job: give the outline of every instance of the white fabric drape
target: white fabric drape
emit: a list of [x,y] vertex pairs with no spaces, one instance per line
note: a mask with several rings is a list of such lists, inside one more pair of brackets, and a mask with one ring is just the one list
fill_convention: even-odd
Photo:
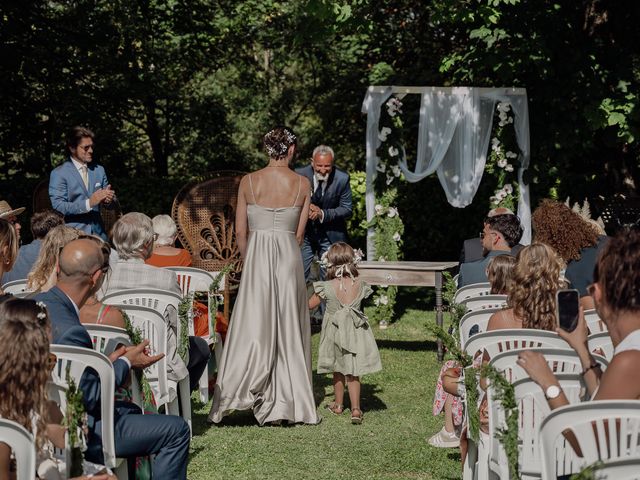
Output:
[[[516,138],[520,151],[519,158],[518,183],[519,187],[518,214],[525,230],[521,242],[526,245],[531,241],[530,208],[528,187],[523,180],[523,173],[528,168],[530,155],[528,105],[526,92],[515,93],[512,89],[498,88],[494,89],[457,87],[453,88],[426,87],[417,89],[422,96],[421,101],[417,156],[415,166],[412,170],[401,150],[399,165],[408,182],[417,182],[436,171],[450,204],[456,207],[463,208],[471,203],[478,189],[484,170],[496,103],[509,102],[513,108]],[[367,114],[367,192],[366,197],[367,219],[371,220],[374,215],[375,198],[373,184],[379,159],[375,153],[381,142],[378,137],[381,105],[395,92],[413,93],[409,87],[386,87],[382,89],[369,88],[363,104],[362,112]],[[368,234],[368,252],[374,252],[370,241],[374,232],[371,228]]]

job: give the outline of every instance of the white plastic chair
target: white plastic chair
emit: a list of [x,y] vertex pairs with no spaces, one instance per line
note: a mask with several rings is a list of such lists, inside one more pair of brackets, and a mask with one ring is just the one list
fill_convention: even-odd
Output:
[[482,295],[484,296],[471,297],[461,300],[459,304],[466,306],[467,311],[473,311],[487,309],[498,309],[505,308],[507,303],[507,295]]
[[[541,473],[540,446],[538,432],[541,423],[551,411],[542,388],[527,376],[513,383],[514,392],[519,414],[518,423],[519,468],[522,479],[540,479]],[[503,479],[511,478],[506,454],[497,438],[498,431],[506,429],[505,413],[500,402],[494,400],[495,392],[490,384],[487,390],[489,401],[489,438],[491,439],[489,447],[489,469]],[[570,403],[579,403],[585,390],[582,376],[578,374],[563,374],[555,375],[565,395]]]
[[565,349],[569,349],[570,347],[567,342],[554,332],[531,329],[501,329],[477,334],[470,337],[464,347],[465,352],[470,355],[474,355],[479,351],[486,351],[491,359],[500,353],[512,350],[520,350],[541,347]]
[[[57,356],[57,364],[52,373],[52,379],[54,384],[65,389],[68,387],[66,380],[67,366],[71,376],[79,388],[83,372],[89,367],[96,371],[100,380],[100,390],[101,432],[104,461],[105,466],[116,469],[117,478],[127,478],[127,463],[125,459],[117,459],[115,454],[114,435],[114,402],[115,378],[112,364],[106,356],[96,351],[80,347],[52,344],[49,351]],[[61,410],[66,410],[66,397],[62,395],[58,398]]]
[[469,298],[488,295],[490,291],[491,287],[490,283],[486,282],[482,282],[484,283],[479,283],[467,285],[458,289],[454,296],[453,302],[459,304],[463,300]]
[[[198,268],[190,267],[163,267],[174,272],[175,272],[183,295],[195,292],[208,292],[211,284],[215,279],[219,272],[209,272]],[[209,371],[207,365],[199,381],[199,388],[200,398],[203,403],[207,403],[209,399],[208,386]],[[222,339],[219,333],[213,332],[215,339],[214,353],[217,365],[219,366],[222,356]],[[221,279],[218,292],[222,293],[224,291],[225,279],[224,275]],[[209,319],[209,328],[212,329],[215,324],[215,319]],[[210,337],[202,337],[209,342]]]
[[590,351],[593,352],[597,350],[601,350],[603,352],[603,356],[609,360],[609,361],[613,358],[614,348],[608,331],[588,335],[588,346]]
[[[586,466],[599,461],[605,462],[632,458],[637,461],[640,457],[640,401],[600,400],[602,401],[591,401],[559,408],[550,413],[542,423],[539,430],[540,458],[543,480],[555,480],[557,476],[567,473],[576,473]],[[562,434],[566,430],[571,431],[582,453],[581,457],[577,456]]]
[[640,480],[640,457],[628,458],[620,460],[609,461],[594,467],[594,472],[596,480]]
[[21,298],[25,297],[31,293],[27,288],[27,279],[18,279],[20,280],[15,280],[2,285],[2,290],[6,293],[11,294],[16,297]]
[[467,312],[462,318],[459,325],[460,344],[463,349],[469,338],[471,330],[476,326],[478,331],[474,334],[485,332],[490,318],[494,313],[500,310],[496,308],[488,308],[490,309],[479,310]]
[[606,324],[601,320],[596,310],[594,308],[589,310],[585,310],[584,313],[585,320],[589,329],[590,334],[594,334],[608,331]]
[[[182,416],[191,429],[192,424],[189,381],[189,376],[176,383],[167,378],[167,359],[166,356],[145,370],[145,375],[154,391],[157,406],[165,405],[165,414],[180,415],[178,395],[182,406]],[[155,309],[125,304],[121,304],[117,307],[125,312],[134,327],[139,328],[143,339],[148,339],[151,355],[167,354],[167,326],[163,315]]]
[[[572,348],[531,348],[526,350],[542,354],[550,367],[554,374],[581,374],[583,370],[581,361],[577,353]],[[527,372],[515,362],[522,349],[515,349],[498,354],[490,359],[490,364],[499,371],[503,372],[506,378],[512,383],[524,378],[528,378]],[[609,363],[607,359],[603,356],[594,354],[593,358],[601,367],[601,371],[605,371]]]
[[[127,346],[132,346],[131,342],[126,330],[113,326],[98,324],[83,324],[92,340],[94,346],[94,350],[109,356],[113,351],[114,348],[120,344]],[[144,412],[144,405],[141,388],[136,376],[132,374],[131,379],[131,391],[133,403],[139,406]]]
[[36,450],[34,438],[23,426],[13,421],[0,418],[0,441],[8,445],[13,452],[16,462],[16,475],[17,480],[32,480],[36,472]]

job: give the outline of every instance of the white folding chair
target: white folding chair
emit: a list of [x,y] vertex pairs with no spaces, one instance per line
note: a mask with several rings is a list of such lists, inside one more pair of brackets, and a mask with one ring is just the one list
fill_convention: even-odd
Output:
[[458,289],[454,296],[453,302],[459,304],[463,300],[469,298],[488,295],[490,291],[491,287],[490,283],[486,282],[482,282],[484,283],[479,283],[467,285]]
[[11,449],[14,455],[16,462],[16,480],[32,480],[36,472],[36,451],[35,442],[32,434],[21,425],[13,421],[0,418],[0,441],[8,445]]
[[584,313],[585,320],[589,329],[589,334],[594,334],[608,331],[606,324],[601,320],[596,310],[594,308],[589,310],[585,310]]
[[608,331],[598,333],[589,335],[588,338],[588,345],[590,352],[598,351],[598,350],[602,352],[602,355],[610,361],[613,358],[614,348]]
[[[105,466],[115,469],[118,478],[127,478],[127,463],[125,459],[117,459],[115,454],[114,433],[114,402],[115,378],[112,364],[106,356],[96,351],[74,346],[52,344],[49,351],[57,357],[57,364],[52,373],[52,381],[57,386],[64,389],[68,387],[66,380],[66,372],[68,367],[71,375],[79,389],[82,376],[86,368],[91,368],[97,372],[100,380],[100,392],[101,432],[104,462]],[[60,409],[66,410],[66,398],[63,394],[58,397]]]
[[[554,480],[560,475],[579,472],[583,468],[598,461],[606,462],[633,458],[636,462],[640,457],[640,401],[600,400],[602,401],[591,401],[559,408],[550,413],[541,424],[539,431],[540,459],[543,480]],[[563,434],[566,430],[571,432],[581,452],[581,456],[577,456]]]
[[2,285],[2,289],[5,293],[10,294],[16,297],[21,298],[25,297],[31,293],[27,288],[27,279],[18,279],[20,280],[15,280]]
[[[519,471],[522,479],[540,479],[541,473],[540,446],[538,432],[541,423],[550,411],[547,400],[541,387],[527,376],[513,383],[515,398],[518,408],[518,419]],[[511,478],[507,457],[502,445],[497,439],[498,431],[507,429],[505,412],[501,403],[495,400],[495,391],[490,383],[487,389],[489,403],[489,469],[503,479]],[[581,374],[572,374],[562,373],[555,376],[570,403],[579,403],[585,390]]]
[[[198,268],[190,267],[163,267],[176,273],[183,296],[193,292],[208,292],[211,284],[215,279],[219,272],[209,272]],[[209,399],[208,386],[209,371],[207,365],[199,381],[199,388],[200,398],[203,403],[207,403]],[[215,336],[214,354],[216,361],[216,365],[220,366],[220,361],[222,357],[222,339],[219,333],[210,331],[209,336],[205,338],[210,344],[210,337]],[[225,277],[223,276],[220,282],[219,288],[219,292],[224,292]],[[209,329],[212,330],[215,324],[215,318],[209,318]]]
[[495,308],[490,308],[488,309],[471,311],[466,313],[462,318],[459,325],[460,344],[463,349],[471,334],[471,331],[475,326],[477,331],[474,334],[485,332],[490,318],[495,313],[501,309]]
[[506,307],[507,303],[507,295],[482,295],[484,296],[471,297],[461,300],[460,304],[466,306],[467,311],[471,311],[487,309],[501,309]]

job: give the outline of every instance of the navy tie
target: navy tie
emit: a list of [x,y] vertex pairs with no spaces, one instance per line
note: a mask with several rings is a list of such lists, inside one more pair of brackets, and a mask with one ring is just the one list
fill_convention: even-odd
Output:
[[324,181],[322,180],[318,180],[318,184],[313,194],[310,202],[316,205],[319,205],[323,195],[323,189]]

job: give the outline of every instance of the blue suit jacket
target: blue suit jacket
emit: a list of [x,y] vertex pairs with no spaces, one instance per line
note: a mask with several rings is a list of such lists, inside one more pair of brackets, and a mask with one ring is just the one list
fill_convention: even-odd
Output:
[[460,267],[458,282],[458,288],[477,283],[484,283],[488,282],[486,271],[488,265],[491,259],[500,255],[512,255],[509,251],[493,250],[480,260],[464,263]]
[[50,175],[49,188],[49,196],[53,208],[64,215],[66,223],[71,227],[77,228],[91,234],[98,235],[106,239],[106,234],[103,227],[98,204],[86,212],[86,201],[98,189],[105,188],[108,184],[107,176],[103,167],[92,162],[88,166],[89,188],[85,188],[82,177],[70,159],[53,170]]
[[[309,222],[306,229],[305,234],[310,240],[316,241],[326,236],[331,243],[342,241],[348,241],[346,221],[352,214],[352,194],[349,179],[349,174],[344,171],[334,167],[329,177],[325,191],[318,205],[324,212],[324,222],[317,221]],[[308,178],[313,188],[313,177],[314,173],[311,165],[302,168],[296,169],[297,173]]]
[[16,280],[26,279],[37,259],[40,251],[42,240],[36,239],[30,243],[20,247],[17,259],[11,271],[4,273],[0,282],[0,284],[4,284]]
[[[51,323],[52,331],[52,343],[93,349],[93,343],[86,329],[80,322],[72,301],[57,286],[46,292],[36,295],[34,299],[45,303]],[[89,417],[89,427],[93,428],[96,420],[100,418],[100,381],[97,372],[90,368],[85,370],[78,388],[83,392],[83,402]],[[125,381],[129,372],[128,362],[118,358],[113,364],[115,376],[115,388],[121,386]]]

